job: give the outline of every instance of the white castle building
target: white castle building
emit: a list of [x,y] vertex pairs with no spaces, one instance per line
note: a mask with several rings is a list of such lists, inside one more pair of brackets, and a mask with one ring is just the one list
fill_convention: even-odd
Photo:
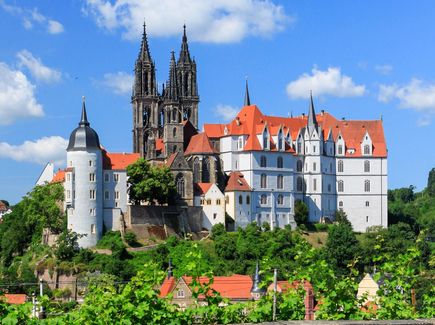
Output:
[[[201,133],[198,129],[199,98],[196,77],[196,62],[190,58],[185,27],[178,62],[171,53],[170,79],[160,96],[155,81],[155,67],[150,55],[145,28],[140,51],[135,67],[135,78],[132,97],[133,117],[133,153],[109,153],[101,147],[98,135],[89,125],[84,100],[80,124],[71,134],[67,150],[67,167],[54,175],[53,181],[63,182],[65,189],[65,207],[67,211],[69,229],[83,235],[78,242],[82,248],[96,245],[104,230],[120,230],[122,217],[128,212],[127,174],[125,168],[143,156],[154,164],[168,166],[174,175],[178,194],[178,204],[202,207],[202,227],[209,230],[216,223],[226,223],[229,229],[243,227],[252,222],[268,222],[272,228],[290,225],[294,227],[294,208],[296,199],[305,202],[309,209],[309,222],[320,222],[328,218],[333,220],[336,210],[344,210],[355,231],[363,232],[370,226],[387,226],[387,149],[381,120],[370,121],[338,120],[326,111],[316,114],[312,97],[310,98],[308,114],[294,117],[265,116],[256,105],[251,105],[247,84],[244,105],[234,119],[228,124],[205,124]],[[53,172],[52,165],[44,170],[39,183],[51,179],[47,175]]]

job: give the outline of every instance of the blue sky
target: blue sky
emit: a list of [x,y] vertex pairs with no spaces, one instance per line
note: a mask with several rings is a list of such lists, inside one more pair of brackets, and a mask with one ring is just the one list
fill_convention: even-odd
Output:
[[316,110],[324,109],[339,118],[356,119],[379,119],[382,114],[389,153],[389,188],[415,185],[419,191],[425,187],[429,170],[435,165],[435,19],[435,1],[299,1],[219,0],[211,1],[141,0],[25,1],[0,0],[0,168],[0,198],[15,203],[32,188],[46,162],[54,161],[62,168],[65,157],[66,140],[79,121],[82,95],[86,96],[88,115],[92,126],[96,129],[105,148],[114,152],[128,152],[132,151],[130,91],[133,66],[139,50],[143,19],[146,19],[150,48],[157,67],[157,81],[161,84],[167,79],[170,51],[180,49],[182,26],[186,22],[191,55],[197,60],[200,100],[200,124],[208,122],[223,122],[235,114],[243,102],[245,76],[249,78],[251,99],[264,113],[287,116],[290,112],[296,115],[307,111],[309,89],[314,91]]

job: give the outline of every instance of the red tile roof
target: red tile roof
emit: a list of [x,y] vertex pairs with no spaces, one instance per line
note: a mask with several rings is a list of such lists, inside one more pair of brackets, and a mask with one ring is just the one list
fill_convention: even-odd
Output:
[[65,180],[65,170],[61,169],[59,169],[54,175],[52,181],[51,179],[51,183],[57,183],[64,182]]
[[247,182],[242,173],[237,171],[234,171],[230,173],[228,181],[224,192],[241,191],[251,191],[251,189]]
[[[280,292],[285,292],[289,290],[290,289],[295,289],[301,285],[301,281],[296,280],[291,283],[288,281],[277,281],[277,291]],[[308,281],[304,280],[302,285],[305,290],[311,289],[312,290],[313,289],[312,284]],[[270,285],[273,286],[273,285],[274,284]]]
[[[246,275],[240,275],[236,274],[231,276],[215,276],[213,284],[211,286],[212,289],[219,293],[223,298],[227,298],[235,300],[246,300],[252,298],[251,294],[252,282],[253,284],[251,277]],[[165,297],[174,290],[178,281],[174,280],[174,276],[170,278],[166,278],[163,283],[160,290],[160,297]],[[192,277],[184,276],[183,275],[182,280],[189,286],[192,282]],[[208,277],[200,277],[198,281],[202,284],[210,282]],[[200,294],[199,298],[204,298],[204,296]]]
[[11,304],[23,304],[26,302],[27,298],[28,297],[24,294],[5,294],[1,296],[0,295],[0,299],[5,301],[6,303]]
[[177,152],[173,153],[172,153],[168,159],[166,161],[166,165],[167,167],[171,167],[171,166],[175,159],[177,155]]
[[203,132],[195,135],[191,137],[189,144],[184,154],[187,155],[191,154],[204,153],[214,154],[216,151],[210,141],[207,135]]
[[196,194],[203,195],[207,193],[210,188],[213,184],[214,183],[194,183],[195,190]]
[[103,151],[103,165],[105,170],[124,170],[130,165],[134,163],[140,158],[140,154],[138,153],[109,153],[105,151]]
[[[242,108],[234,120],[227,124],[204,124],[205,133],[211,138],[218,138],[231,135],[248,135],[244,150],[262,150],[261,146],[256,135],[261,134],[266,124],[271,135],[276,136],[282,125],[284,135],[289,132],[293,142],[299,133],[307,124],[308,118],[306,115],[294,117],[287,117],[267,116],[262,114],[258,107],[254,105],[250,105]],[[349,120],[338,120],[329,113],[323,112],[315,116],[322,130],[325,141],[331,130],[333,138],[336,142],[339,132],[343,137],[347,148],[352,148],[356,151],[352,154],[346,151],[345,157],[362,157],[361,148],[361,144],[364,136],[367,131],[372,140],[373,146],[372,157],[387,157],[387,151],[382,121],[378,120],[365,121]],[[286,146],[286,152],[294,152],[292,148]],[[276,150],[272,140],[270,151]],[[226,128],[227,134],[224,133]]]

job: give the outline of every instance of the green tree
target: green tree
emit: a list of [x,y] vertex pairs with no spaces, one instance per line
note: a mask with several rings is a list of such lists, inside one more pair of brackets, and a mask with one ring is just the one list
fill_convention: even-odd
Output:
[[176,192],[175,184],[173,176],[169,168],[164,166],[153,166],[143,158],[139,159],[139,160],[127,167],[128,183],[128,190],[131,201],[135,204],[140,204],[141,201],[145,201],[153,205],[156,203],[159,204],[173,203]]
[[343,275],[349,274],[349,266],[354,264],[355,259],[357,258],[360,252],[360,248],[359,243],[354,233],[351,225],[347,223],[340,223],[329,228],[328,233],[328,238],[325,247],[325,253],[329,262],[338,274]]
[[304,202],[300,200],[296,200],[295,203],[295,217],[294,215],[295,220],[298,225],[306,223],[308,220],[308,211],[309,213],[308,207]]
[[434,197],[435,195],[435,168],[432,168],[430,172],[429,173],[428,178],[427,191],[430,196]]
[[335,221],[340,224],[344,224],[351,225],[350,221],[348,220],[347,215],[343,210],[337,210],[335,213]]
[[78,240],[81,236],[76,233],[69,230],[65,230],[58,238],[54,252],[57,259],[61,261],[65,261],[70,260],[78,253],[80,249],[78,244]]

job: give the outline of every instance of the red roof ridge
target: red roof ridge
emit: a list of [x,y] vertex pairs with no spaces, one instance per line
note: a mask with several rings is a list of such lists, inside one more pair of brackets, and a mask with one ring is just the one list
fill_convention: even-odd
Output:
[[217,153],[216,149],[213,147],[206,133],[202,132],[192,136],[188,145],[184,153],[186,155],[197,153],[210,153],[214,154]]
[[225,192],[238,191],[251,191],[251,189],[246,180],[241,172],[237,171],[232,171],[229,175],[229,177],[226,188],[225,187]]

